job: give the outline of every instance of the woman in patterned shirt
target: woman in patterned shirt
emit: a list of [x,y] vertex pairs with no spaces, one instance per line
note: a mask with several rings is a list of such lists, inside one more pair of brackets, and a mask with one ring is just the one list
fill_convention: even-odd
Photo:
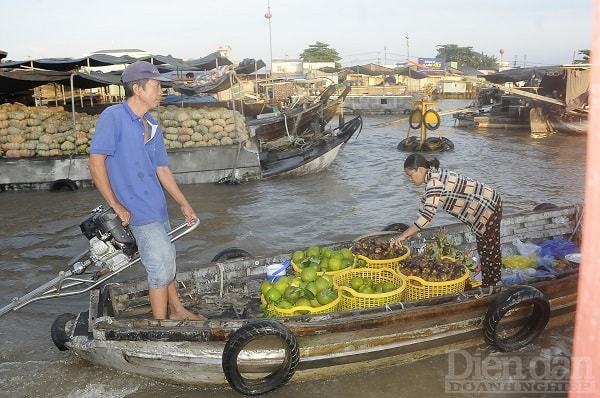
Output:
[[435,158],[429,162],[422,154],[410,154],[404,164],[404,172],[417,187],[425,183],[425,194],[422,198],[417,220],[397,238],[391,243],[397,246],[402,245],[403,241],[422,230],[433,218],[439,206],[463,222],[476,234],[477,248],[480,258],[482,273],[482,285],[486,287],[501,284],[500,222],[502,217],[502,201],[500,195],[486,184],[448,170],[439,168],[440,162]]

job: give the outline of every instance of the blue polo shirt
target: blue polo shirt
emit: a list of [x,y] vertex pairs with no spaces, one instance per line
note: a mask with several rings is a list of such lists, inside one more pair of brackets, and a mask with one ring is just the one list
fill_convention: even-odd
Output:
[[169,165],[162,132],[156,121],[146,112],[145,118],[151,123],[151,138],[144,144],[144,131],[143,120],[132,111],[124,100],[122,103],[108,107],[97,120],[95,133],[93,137],[89,153],[107,155],[105,163],[112,188],[117,198],[131,213],[130,224],[135,225],[143,225],[155,222],[167,221],[168,217],[166,200],[163,189],[156,174],[157,167]]

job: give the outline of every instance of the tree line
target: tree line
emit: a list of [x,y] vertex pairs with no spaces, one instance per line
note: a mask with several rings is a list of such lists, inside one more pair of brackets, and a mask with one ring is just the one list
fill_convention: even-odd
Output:
[[[498,59],[494,56],[475,51],[472,46],[459,46],[455,44],[447,44],[443,45],[437,45],[437,53],[435,57],[443,59],[447,62],[455,62],[460,66],[467,66],[475,68],[490,68],[498,66]],[[314,44],[308,46],[299,56],[304,62],[335,62],[338,67],[340,66],[338,61],[342,59],[337,51],[325,43],[318,41]],[[590,50],[579,50],[578,55],[582,58],[572,61],[575,63],[590,63]]]

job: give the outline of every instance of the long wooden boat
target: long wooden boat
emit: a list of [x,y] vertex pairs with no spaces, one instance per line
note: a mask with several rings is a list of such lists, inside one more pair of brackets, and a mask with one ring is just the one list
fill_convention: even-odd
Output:
[[541,103],[531,110],[531,115],[530,128],[533,133],[561,133],[577,135],[587,134],[588,130],[588,122],[589,108],[587,104],[575,109],[568,110],[565,108],[556,109],[548,104]]
[[492,97],[494,103],[484,102],[490,97],[483,95],[478,99],[480,105],[472,110],[453,113],[453,117],[457,126],[468,127],[474,127],[482,129],[529,129],[530,102],[527,98],[519,95],[506,94]]
[[409,115],[412,111],[412,102],[416,99],[409,95],[389,95],[383,94],[381,95],[369,94],[363,95],[351,95],[347,96],[344,105],[357,111],[364,115],[396,115],[400,114]]
[[[327,129],[322,136],[309,142],[302,148],[295,148],[266,151],[261,151],[257,142],[249,147],[240,144],[174,149],[168,150],[170,167],[177,182],[183,184],[237,182],[275,177],[280,175],[291,176],[320,172],[331,165],[342,146],[356,133],[362,129],[362,120],[360,116],[354,116],[339,127]],[[74,155],[46,158],[0,159],[0,191],[11,190],[67,189],[74,190],[80,187],[92,186],[91,176],[87,167],[88,155]]]
[[[471,289],[447,295],[381,305],[366,309],[270,318],[261,317],[259,294],[269,265],[283,264],[292,257],[290,253],[251,257],[243,249],[235,248],[218,254],[211,264],[201,264],[176,276],[184,305],[208,316],[206,321],[153,320],[150,311],[146,280],[118,283],[105,283],[107,279],[136,262],[136,257],[126,264],[105,268],[86,274],[83,259],[70,264],[71,271],[61,274],[57,279],[1,309],[0,316],[37,300],[85,292],[90,292],[89,308],[78,314],[64,314],[58,317],[51,328],[53,341],[60,350],[69,350],[92,363],[168,382],[204,386],[230,386],[240,393],[254,395],[274,390],[289,381],[299,381],[365,371],[418,359],[488,342],[504,352],[524,347],[540,334],[550,318],[551,327],[573,322],[577,295],[578,267],[499,286],[492,289]],[[504,256],[515,254],[516,249],[512,242],[516,238],[533,242],[558,237],[575,241],[579,238],[582,216],[582,206],[548,207],[529,212],[504,215],[501,229]],[[443,226],[453,243],[462,248],[473,248],[474,238],[462,223]],[[353,242],[332,243],[331,248],[349,247]],[[431,237],[438,228],[423,231],[423,237]],[[81,285],[85,286],[74,293],[68,291]]]
[[250,135],[255,137],[261,142],[266,142],[278,139],[282,137],[300,135],[308,129],[323,129],[334,117],[341,108],[350,89],[348,85],[341,94],[334,99],[330,99],[335,91],[335,85],[329,85],[314,102],[306,104],[300,104],[296,105],[277,113],[270,113],[258,115],[257,119],[247,119],[246,125]]

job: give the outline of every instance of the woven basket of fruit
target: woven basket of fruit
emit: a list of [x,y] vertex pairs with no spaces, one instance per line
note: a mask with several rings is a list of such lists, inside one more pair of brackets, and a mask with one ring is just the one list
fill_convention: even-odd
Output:
[[263,295],[261,295],[261,302],[265,307],[265,317],[284,317],[300,315],[314,314],[318,314],[338,311],[341,298],[339,294],[337,298],[336,298],[328,304],[322,305],[315,307],[308,305],[294,305],[287,308],[281,307],[276,304],[268,304]]
[[326,247],[321,248],[317,246],[312,246],[304,250],[295,251],[292,255],[291,263],[296,275],[300,275],[301,271],[308,267],[315,269],[319,275],[327,274],[328,275],[334,275],[339,273],[344,270],[354,268],[356,261],[356,257],[349,248],[343,248],[339,250],[334,250],[330,248]]
[[343,311],[380,306],[387,304],[392,304],[401,301],[406,285],[406,281],[404,277],[391,268],[358,268],[345,271],[333,277],[334,281],[334,285],[338,287],[341,299],[339,306],[339,310]]
[[364,238],[354,242],[351,250],[357,257],[357,267],[363,267],[376,268],[385,267],[389,267],[393,268],[399,265],[400,262],[410,256],[410,250],[406,245],[400,248],[394,247],[390,244],[390,240],[385,238]]
[[410,257],[402,262],[397,268],[398,272],[406,277],[407,281],[406,289],[404,290],[403,301],[411,301],[444,295],[458,293],[464,291],[466,281],[469,276],[469,271],[467,267],[449,257],[441,257],[426,255],[416,255]]
[[340,293],[334,285],[333,277],[326,275],[319,276],[314,269],[308,268],[303,270],[300,276],[286,276],[282,277],[275,282],[267,280],[261,284],[261,309],[266,317],[280,317],[311,314],[325,313],[338,311],[340,300]]

